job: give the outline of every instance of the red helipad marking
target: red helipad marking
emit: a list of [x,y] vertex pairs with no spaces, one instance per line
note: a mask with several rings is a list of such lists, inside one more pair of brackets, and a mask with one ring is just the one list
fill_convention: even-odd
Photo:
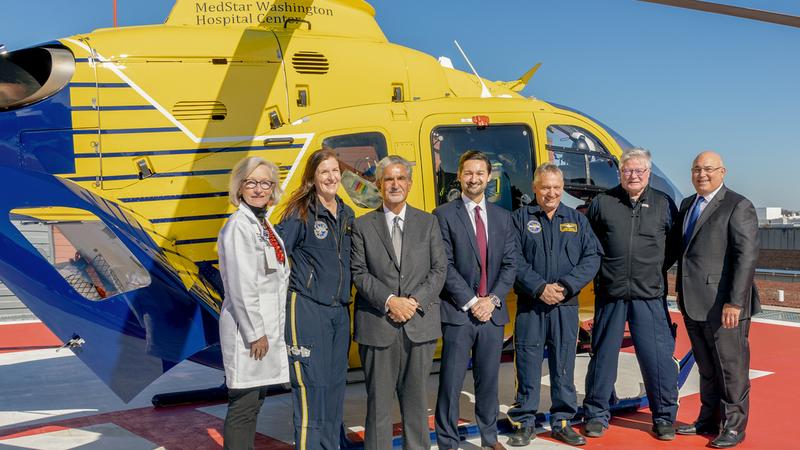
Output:
[[42,349],[47,348],[60,347],[62,343],[45,325],[40,322],[34,323],[6,324],[0,325],[0,335],[2,335],[2,340],[0,340],[0,353],[16,352],[21,351]]
[[[800,337],[800,328],[752,322],[750,331],[751,369],[773,372],[773,374],[752,380],[750,399],[750,413],[746,439],[736,449],[778,449],[791,448],[792,438],[787,435],[796,425],[794,416],[798,399],[796,378],[800,365],[795,355]],[[675,442],[658,441],[650,431],[652,424],[649,409],[637,412],[620,415],[612,419],[610,428],[602,438],[589,440],[585,448],[606,448],[638,450],[642,448],[704,448],[714,438],[705,436],[677,436]],[[681,398],[678,413],[678,425],[687,424],[695,420],[700,407],[699,393]],[[673,314],[673,318],[679,325],[676,346],[676,356],[683,356],[690,347],[683,322],[679,314]]]

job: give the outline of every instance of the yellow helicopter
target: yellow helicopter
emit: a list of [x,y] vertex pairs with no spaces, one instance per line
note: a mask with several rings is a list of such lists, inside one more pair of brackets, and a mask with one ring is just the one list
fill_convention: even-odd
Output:
[[[382,203],[374,184],[374,165],[387,154],[399,154],[418,167],[409,203],[429,211],[459,193],[456,172],[459,155],[470,148],[485,151],[494,165],[487,198],[511,211],[532,200],[532,170],[544,161],[553,161],[564,171],[568,202],[577,207],[618,182],[617,157],[631,144],[609,128],[579,111],[520,95],[539,65],[514,81],[491,81],[453,68],[452,62],[388,42],[375,19],[375,10],[363,0],[177,0],[165,24],[99,30],[0,55],[0,190],[5,193],[0,202],[0,279],[125,402],[184,358],[221,368],[216,322],[222,301],[215,238],[232,209],[226,195],[230,168],[244,156],[259,155],[279,165],[283,189],[295,190],[308,153],[320,147],[335,149],[345,166],[340,194],[360,215]],[[19,229],[34,224],[46,227],[54,238],[54,256],[45,259]],[[650,182],[677,198],[681,193],[657,167]],[[593,295],[589,287],[581,295],[583,320],[590,317]]]

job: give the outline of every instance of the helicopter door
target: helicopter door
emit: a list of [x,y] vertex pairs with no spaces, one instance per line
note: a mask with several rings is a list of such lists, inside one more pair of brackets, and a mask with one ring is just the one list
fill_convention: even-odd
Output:
[[564,175],[565,191],[572,196],[582,200],[587,203],[597,194],[617,185],[619,181],[619,174],[617,166],[617,159],[610,151],[610,144],[603,141],[601,132],[589,124],[567,116],[554,114],[546,116],[546,122],[540,121],[540,125],[545,129],[546,145],[541,159],[551,161],[560,167]]
[[[420,135],[423,163],[430,166],[432,170],[423,170],[423,182],[427,190],[436,194],[426,196],[426,200],[433,199],[430,205],[425,206],[432,208],[460,196],[460,185],[457,176],[459,158],[466,150],[478,150],[484,152],[492,162],[492,171],[486,192],[487,199],[492,202],[512,211],[533,198],[531,183],[535,163],[534,156],[533,116],[525,114],[514,114],[495,113],[481,116],[448,114],[432,116],[423,122]],[[488,125],[484,126],[481,121],[483,117],[488,118]]]

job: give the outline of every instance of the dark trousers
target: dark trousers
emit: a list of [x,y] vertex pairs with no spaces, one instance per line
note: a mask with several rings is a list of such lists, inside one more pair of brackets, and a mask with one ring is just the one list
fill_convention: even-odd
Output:
[[382,450],[392,448],[393,432],[392,407],[395,394],[399,400],[403,427],[403,449],[429,449],[431,444],[428,422],[427,384],[431,369],[436,342],[414,343],[407,336],[403,330],[389,347],[376,347],[359,344],[359,353],[365,373],[365,384],[367,392],[367,412],[365,424],[364,450]]
[[499,411],[498,389],[499,367],[503,341],[503,327],[495,325],[491,321],[482,323],[471,317],[469,322],[462,325],[442,324],[443,338],[439,384],[435,414],[436,435],[438,447],[443,449],[458,448],[459,440],[458,430],[459,404],[464,379],[472,356],[472,368],[475,390],[475,413],[480,433],[482,446],[493,446],[497,441],[497,418]]
[[618,358],[623,338],[626,320],[628,322],[654,422],[674,423],[678,405],[678,366],[673,356],[675,344],[675,340],[665,300],[620,300],[596,302],[592,342],[593,353],[589,366],[586,382],[586,396],[584,400],[584,409],[587,420],[600,420],[606,427],[610,418],[609,403],[617,376]]
[[551,306],[537,300],[531,308],[519,309],[515,321],[514,345],[515,351],[515,364],[517,379],[517,390],[515,403],[507,413],[510,419],[522,426],[531,427],[535,426],[535,416],[539,406],[541,387],[541,378],[544,348],[547,347],[552,406],[550,410],[550,422],[553,429],[563,428],[565,420],[570,421],[577,412],[577,396],[574,383],[574,372],[579,321],[577,305]]
[[745,431],[748,419],[750,386],[749,373],[750,352],[749,347],[749,337],[750,319],[741,320],[736,328],[724,329],[721,325],[706,321],[696,321],[684,316],[685,323],[700,376],[700,389],[701,407],[697,420],[706,423],[741,432]]
[[300,450],[339,449],[343,416],[343,409],[350,337],[349,308],[342,306],[325,306],[290,291],[287,305],[286,338],[289,349],[290,379],[292,387],[295,448]]
[[257,421],[257,417],[266,396],[266,387],[254,387],[243,389],[228,389],[229,402],[223,430],[224,450],[253,450]]

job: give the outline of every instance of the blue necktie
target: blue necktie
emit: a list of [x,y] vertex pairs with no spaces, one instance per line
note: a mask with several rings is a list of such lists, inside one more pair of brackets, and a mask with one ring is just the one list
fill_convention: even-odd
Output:
[[684,245],[685,247],[692,236],[693,231],[697,221],[701,213],[701,206],[706,203],[705,197],[699,197],[694,206],[691,212],[684,236]]

